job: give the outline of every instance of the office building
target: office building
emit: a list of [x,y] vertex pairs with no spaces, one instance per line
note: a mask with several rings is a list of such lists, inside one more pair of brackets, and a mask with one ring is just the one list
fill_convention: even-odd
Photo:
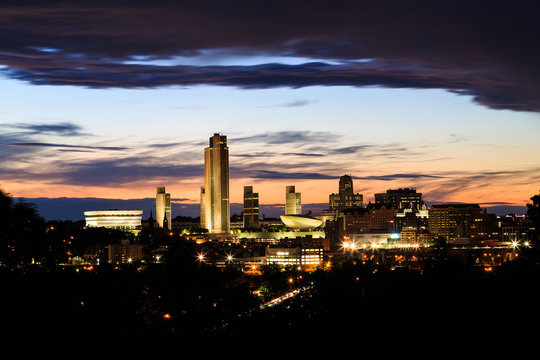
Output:
[[338,222],[344,234],[372,232],[381,232],[394,231],[395,229],[396,210],[392,208],[388,208],[384,205],[372,205],[367,208],[345,210],[338,218]]
[[252,229],[257,229],[260,227],[259,222],[259,194],[253,192],[253,186],[244,186],[244,197],[243,220],[243,228]]
[[209,147],[205,148],[204,152],[205,172],[205,185],[201,189],[201,226],[209,231],[209,233],[226,233],[230,232],[230,210],[229,187],[229,150],[226,136],[216,133],[209,139]]
[[427,229],[419,229],[415,227],[405,227],[401,229],[399,237],[401,244],[425,244],[431,242],[432,238]]
[[423,204],[422,197],[422,193],[417,193],[415,189],[407,188],[401,188],[397,189],[390,189],[385,192],[387,193],[381,193],[375,194],[375,203],[390,206],[396,209],[421,209]]
[[336,195],[335,193],[329,195],[329,209],[333,211],[341,211],[345,209],[352,208],[361,208],[363,205],[363,195],[358,193],[355,194],[353,190],[353,184],[352,177],[348,175],[343,175],[339,181],[339,191]]
[[108,263],[129,263],[133,261],[139,261],[143,259],[142,244],[131,244],[130,245],[128,241],[124,241],[119,244],[112,244],[108,246]]
[[286,186],[286,198],[285,215],[302,215],[301,202],[301,193],[295,192],[295,186]]
[[266,247],[266,264],[273,264],[284,267],[289,266],[301,267],[305,270],[313,270],[323,262],[323,255],[324,251],[322,247],[283,247],[285,248],[277,247]]
[[138,233],[142,227],[142,218],[143,210],[104,210],[102,211],[86,211],[84,212],[86,224],[87,227],[102,227]]
[[163,228],[165,222],[168,230],[172,230],[171,213],[171,198],[170,193],[165,193],[165,186],[158,186],[156,190],[156,222],[159,227]]
[[427,229],[429,216],[429,212],[426,205],[424,203],[421,209],[411,208],[406,208],[398,210],[396,214],[396,230],[400,230],[407,227],[414,227],[420,229]]
[[433,205],[429,210],[429,216],[428,227],[429,231],[434,238],[441,237],[448,239],[453,238],[469,238],[473,239],[484,235],[485,213],[478,204],[441,204],[439,205]]

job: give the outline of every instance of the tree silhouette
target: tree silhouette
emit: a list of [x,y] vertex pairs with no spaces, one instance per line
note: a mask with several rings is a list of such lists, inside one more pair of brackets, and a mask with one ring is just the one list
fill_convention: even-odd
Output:
[[536,239],[534,240],[537,240],[539,235],[540,235],[540,194],[539,194],[529,198],[531,199],[533,203],[531,204],[527,204],[527,216],[530,221],[532,226],[534,229],[534,235],[536,235]]
[[39,260],[46,255],[48,249],[46,241],[44,241],[45,225],[44,219],[40,217],[34,205],[23,201],[14,202],[10,195],[0,189],[0,256],[7,264],[26,263],[30,263],[32,259]]

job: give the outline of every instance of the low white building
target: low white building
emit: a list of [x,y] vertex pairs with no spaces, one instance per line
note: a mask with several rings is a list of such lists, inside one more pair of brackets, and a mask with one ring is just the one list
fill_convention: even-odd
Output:
[[134,232],[139,232],[142,226],[142,218],[143,210],[100,210],[98,211],[85,211],[84,213],[87,227],[102,227]]

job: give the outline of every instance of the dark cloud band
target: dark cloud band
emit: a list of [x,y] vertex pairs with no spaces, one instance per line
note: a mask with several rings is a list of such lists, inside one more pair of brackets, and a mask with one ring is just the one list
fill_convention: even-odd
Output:
[[[143,1],[53,1],[44,6],[41,2],[4,2],[0,7],[0,62],[4,75],[36,84],[81,86],[95,88],[136,88],[206,84],[252,88],[323,86],[376,86],[394,88],[444,89],[472,97],[477,103],[496,109],[540,111],[540,49],[537,38],[540,27],[536,17],[540,4],[536,2],[513,3],[486,1],[440,1],[416,0],[404,2],[388,1],[274,1],[270,2],[212,1],[201,3],[182,1],[149,2]],[[235,66],[154,65],[155,60],[172,61],[176,55],[185,58],[203,57],[207,60],[224,56],[240,58]],[[257,55],[310,59],[314,61],[293,65],[269,63],[248,66],[240,64],[242,57]],[[283,105],[288,106],[306,105],[301,101]]]

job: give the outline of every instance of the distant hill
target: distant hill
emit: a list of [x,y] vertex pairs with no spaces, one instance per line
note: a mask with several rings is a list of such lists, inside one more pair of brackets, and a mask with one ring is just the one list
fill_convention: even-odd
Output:
[[[60,198],[19,198],[25,201],[35,204],[41,216],[48,220],[70,220],[75,221],[84,219],[84,211],[95,210],[108,210],[112,209],[125,210],[143,210],[143,219],[148,218],[151,210],[155,218],[155,198],[125,199],[83,198],[72,198],[62,197]],[[172,217],[181,216],[198,217],[200,214],[199,204],[190,204],[178,203],[173,201],[171,205]],[[515,214],[522,214],[526,213],[526,206],[496,205],[482,206],[487,209],[488,213],[493,213],[498,215]],[[277,217],[284,213],[284,204],[261,204],[260,209],[261,217],[263,213],[267,217]],[[302,204],[303,213],[311,212],[316,213],[329,207],[327,203],[313,203],[311,204]],[[231,214],[241,214],[243,205],[239,203],[231,203]]]
[[[83,198],[72,198],[62,197],[60,198],[17,198],[36,205],[37,209],[42,217],[48,220],[70,220],[75,221],[84,219],[84,211],[95,210],[110,210],[114,209],[123,210],[143,210],[143,219],[149,218],[151,210],[155,218],[155,198],[127,199]],[[172,217],[181,216],[197,217],[200,216],[200,209],[199,204],[187,204],[179,203],[172,201],[171,208]],[[282,213],[283,204],[275,205],[261,205],[261,213],[267,216],[277,216]],[[241,214],[243,204],[237,203],[231,203],[231,214]]]
[[485,206],[486,210],[487,208],[488,213],[493,213],[501,216],[509,214],[518,214],[516,215],[526,214],[527,210],[527,206],[520,206],[502,205],[498,205],[496,206]]

